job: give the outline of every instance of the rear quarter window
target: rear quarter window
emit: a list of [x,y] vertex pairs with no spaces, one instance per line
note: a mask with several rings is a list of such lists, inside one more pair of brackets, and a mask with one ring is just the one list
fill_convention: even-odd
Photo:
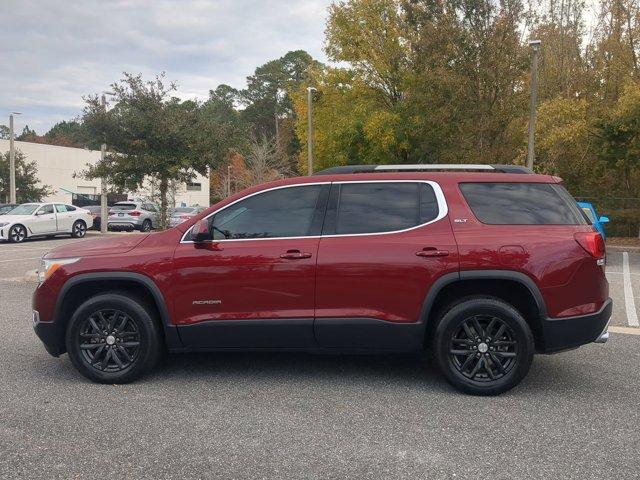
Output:
[[587,223],[576,202],[571,196],[561,185],[537,183],[481,183],[463,183],[459,185],[464,197],[472,211],[479,221],[486,224],[507,225],[580,225]]

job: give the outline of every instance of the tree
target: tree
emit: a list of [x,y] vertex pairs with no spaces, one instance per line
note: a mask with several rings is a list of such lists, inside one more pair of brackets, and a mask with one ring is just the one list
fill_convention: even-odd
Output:
[[244,160],[246,168],[243,177],[241,181],[244,188],[285,177],[290,173],[288,163],[277,155],[275,143],[273,140],[269,140],[265,135],[259,138],[253,137],[246,149]]
[[190,101],[182,102],[171,95],[176,89],[175,84],[165,85],[164,75],[157,76],[154,80],[146,81],[139,75],[125,73],[123,79],[111,86],[114,93],[115,103],[112,109],[105,112],[97,95],[87,97],[82,121],[94,139],[103,139],[112,150],[105,160],[89,167],[83,174],[88,178],[103,177],[119,188],[140,188],[147,177],[157,181],[160,200],[160,225],[164,228],[167,224],[168,192],[171,181],[187,182],[192,178],[194,170],[205,176],[210,158],[202,155],[205,146],[196,142],[203,134],[193,127],[198,125],[198,103]]
[[10,140],[10,128],[5,125],[1,125],[0,123],[0,139],[5,140]]
[[598,121],[598,135],[600,151],[600,156],[607,166],[612,169],[617,177],[617,181],[622,187],[625,197],[636,197],[640,192],[638,181],[640,177],[640,82],[630,82],[624,86],[620,97],[607,118]]
[[83,123],[78,119],[73,120],[57,122],[43,137],[44,143],[55,145],[81,148],[85,147],[93,149],[99,149],[100,145],[94,141],[89,137]]
[[[27,202],[31,201],[38,202],[43,198],[54,193],[48,185],[41,185],[37,177],[37,166],[35,162],[28,162],[22,151],[16,150],[15,156],[16,176],[16,196],[19,203]],[[10,197],[10,172],[9,168],[10,164],[9,152],[0,155],[0,198],[7,202]]]

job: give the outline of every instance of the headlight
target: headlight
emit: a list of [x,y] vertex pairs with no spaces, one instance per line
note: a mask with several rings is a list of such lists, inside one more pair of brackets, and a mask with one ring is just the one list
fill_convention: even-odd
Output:
[[7,222],[2,222],[4,223],[0,223],[0,228],[9,225],[9,223]]
[[61,266],[77,262],[80,258],[49,259],[48,259],[42,258],[41,261],[40,267],[38,270],[38,281],[43,282],[47,279]]

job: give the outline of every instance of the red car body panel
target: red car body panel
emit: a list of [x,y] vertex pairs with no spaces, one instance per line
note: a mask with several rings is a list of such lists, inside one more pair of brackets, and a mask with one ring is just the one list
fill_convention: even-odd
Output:
[[[167,324],[179,329],[206,323],[242,321],[313,319],[319,322],[332,319],[364,319],[399,325],[419,324],[422,320],[425,299],[436,280],[456,272],[496,270],[517,272],[531,279],[544,298],[548,318],[561,318],[598,312],[608,299],[608,285],[602,268],[573,238],[574,233],[594,230],[588,225],[485,225],[475,217],[460,191],[459,184],[465,182],[512,182],[557,183],[558,178],[540,175],[474,173],[411,173],[350,174],[286,179],[248,189],[222,201],[172,229],[147,235],[121,235],[95,242],[78,242],[52,250],[47,258],[81,257],[80,261],[60,267],[48,280],[39,285],[34,295],[34,307],[43,323],[54,321],[60,295],[66,282],[75,276],[103,272],[135,273],[149,279],[158,288],[168,313]],[[441,186],[449,213],[440,220],[408,230],[394,233],[276,239],[224,240],[205,243],[180,242],[184,234],[199,220],[250,194],[278,186],[353,181],[394,180],[432,181]],[[308,253],[308,258],[296,259],[282,258],[290,249]],[[425,249],[440,252],[437,256],[418,256]]]

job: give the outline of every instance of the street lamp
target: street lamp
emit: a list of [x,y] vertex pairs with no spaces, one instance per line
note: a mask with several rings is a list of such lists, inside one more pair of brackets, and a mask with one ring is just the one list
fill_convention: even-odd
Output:
[[537,93],[537,78],[538,56],[541,44],[541,40],[532,40],[528,43],[533,52],[531,70],[531,86],[530,109],[530,114],[528,138],[527,168],[532,169],[533,167],[534,160],[535,134],[536,113]]
[[9,203],[13,204],[17,203],[16,198],[16,187],[15,164],[15,158],[14,135],[14,115],[20,115],[22,112],[11,112],[9,117],[10,139],[10,163],[9,167],[10,173],[10,196]]
[[312,92],[318,90],[313,87],[307,87],[308,97],[308,138],[307,142],[308,146],[308,175],[313,175],[313,123],[312,119],[313,111]]
[[[102,234],[107,233],[108,229],[108,214],[107,185],[106,178],[102,176],[101,181],[100,210],[101,214],[100,219],[100,228]],[[101,105],[106,115],[106,95],[114,95],[116,93],[104,91],[101,97]],[[106,152],[106,143],[101,143],[101,162],[104,163]]]

